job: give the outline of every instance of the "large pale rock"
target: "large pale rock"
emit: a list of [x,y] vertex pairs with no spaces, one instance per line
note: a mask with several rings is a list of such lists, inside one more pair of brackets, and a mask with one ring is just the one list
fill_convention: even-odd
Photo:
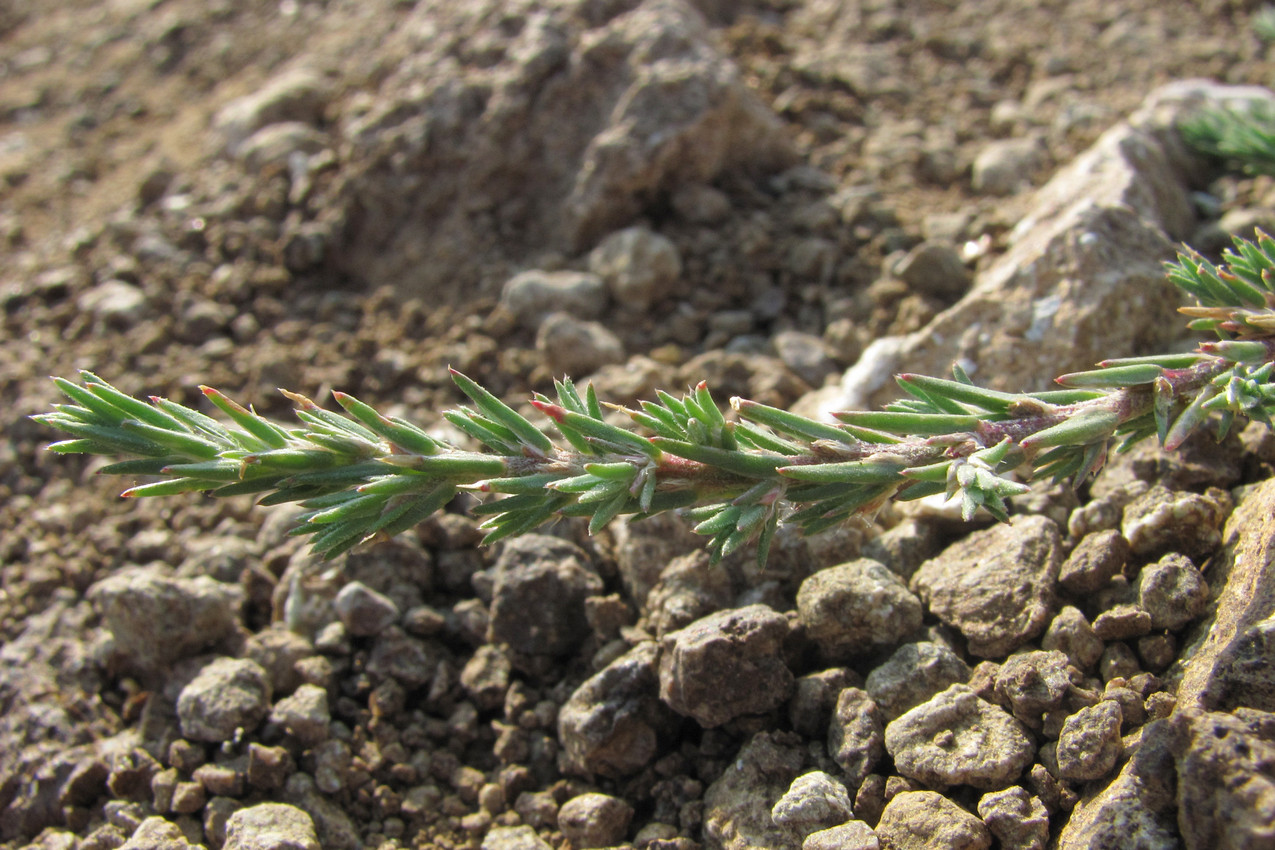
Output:
[[380,62],[391,71],[373,97],[354,105],[338,128],[345,145],[369,166],[346,183],[342,206],[352,209],[339,262],[366,281],[473,296],[454,282],[476,269],[475,258],[507,257],[516,267],[548,249],[571,254],[588,248],[610,232],[635,222],[651,201],[680,186],[706,182],[739,166],[782,167],[793,157],[777,116],[746,86],[738,67],[720,51],[702,15],[684,0],[602,4],[578,0],[467,0],[417,4],[379,49]]
[[1009,237],[1008,251],[979,274],[967,296],[912,335],[877,339],[847,373],[837,391],[822,393],[808,405],[825,411],[877,407],[898,395],[891,376],[903,371],[942,375],[957,361],[978,381],[1005,391],[1045,390],[1061,372],[1087,369],[1103,358],[1158,350],[1183,335],[1176,290],[1165,278],[1162,263],[1174,256],[1173,242],[1187,237],[1194,222],[1189,196],[1192,174],[1201,170],[1172,131],[1174,121],[1202,102],[1252,95],[1253,90],[1196,83],[1170,85],[1152,94],[1138,112],[1109,131],[1031,197],[1027,211]]
[[1211,593],[1206,616],[1192,631],[1178,663],[1170,670],[1170,677],[1182,679],[1177,693],[1179,705],[1194,705],[1208,709],[1232,709],[1243,706],[1275,712],[1275,581],[1275,479],[1271,479],[1246,492],[1224,527],[1222,553],[1211,561],[1206,575]]

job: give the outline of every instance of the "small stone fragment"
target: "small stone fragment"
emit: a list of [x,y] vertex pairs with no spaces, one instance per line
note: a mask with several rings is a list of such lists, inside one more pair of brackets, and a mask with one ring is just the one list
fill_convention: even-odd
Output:
[[931,791],[910,791],[895,795],[886,806],[875,830],[883,847],[900,850],[987,850],[992,844],[991,835],[982,821],[942,795]]
[[971,673],[970,668],[948,646],[930,641],[919,641],[901,646],[883,663],[879,665],[868,675],[865,687],[887,722],[894,719],[955,683],[968,683]]
[[1002,850],[1045,850],[1049,837],[1049,817],[1044,804],[1021,787],[1013,786],[1007,789],[987,793],[979,801],[977,810],[979,815],[998,841]]
[[477,649],[472,657],[467,661],[460,674],[460,683],[477,707],[481,710],[492,710],[503,704],[510,680],[511,666],[508,654],[499,647],[486,644]]
[[521,825],[519,826],[497,826],[488,831],[481,844],[481,850],[552,850],[551,846],[542,840],[531,826]]
[[828,750],[833,759],[845,772],[852,786],[856,788],[875,767],[884,754],[884,726],[882,714],[866,691],[848,686],[840,692],[827,733]]
[[1066,654],[1056,650],[1027,652],[1013,655],[1001,665],[995,680],[995,693],[1008,704],[1014,716],[1030,728],[1040,729],[1045,714],[1058,708],[1074,684]]
[[811,833],[843,824],[853,816],[849,795],[844,785],[823,771],[812,771],[796,778],[787,791],[772,807],[771,816],[777,825],[787,828],[794,834],[803,839]]
[[238,810],[230,816],[226,828],[226,842],[222,850],[321,850],[311,815],[294,806],[280,803],[261,803]]
[[374,636],[398,620],[400,612],[392,600],[358,580],[347,582],[340,590],[333,602],[337,615],[345,626],[349,634],[356,637]]
[[788,699],[793,687],[793,677],[783,659],[782,644],[789,631],[787,618],[764,605],[755,604],[712,614],[662,638],[659,667],[660,698],[676,712],[693,718],[705,728],[717,726],[741,715],[765,713]]
[[621,230],[606,237],[589,255],[589,270],[602,278],[616,303],[637,310],[643,310],[674,291],[681,273],[682,266],[680,254],[671,240],[644,227],[638,226]]
[[837,371],[837,365],[830,357],[821,337],[796,331],[781,331],[773,336],[772,341],[776,354],[790,370],[812,387],[816,388],[823,385],[827,377]]
[[192,850],[197,845],[191,845],[180,828],[175,824],[161,817],[151,816],[142,821],[128,841],[121,845],[120,850]]
[[797,678],[793,695],[788,704],[788,718],[794,730],[807,737],[818,737],[827,731],[828,723],[842,688],[859,685],[863,682],[851,669],[843,667],[834,667]]
[[1082,671],[1091,670],[1101,657],[1104,647],[1103,641],[1094,632],[1093,628],[1080,610],[1073,606],[1064,606],[1053,619],[1041,641],[1042,648],[1046,650],[1058,650],[1067,655],[1070,663]]
[[956,300],[968,290],[971,280],[971,274],[953,245],[940,241],[926,241],[911,249],[894,268],[894,273],[917,292],[946,300]]
[[588,375],[607,365],[624,363],[626,355],[622,341],[614,332],[599,322],[579,320],[565,313],[552,313],[543,320],[536,335],[536,349],[544,358],[549,369],[555,374]]
[[656,661],[660,649],[653,641],[639,644],[583,683],[563,706],[558,717],[558,735],[566,762],[574,770],[611,777],[631,775],[642,769],[655,755],[660,736],[673,726],[675,715],[657,698],[659,683]]
[[739,750],[731,764],[706,790],[703,797],[703,829],[705,841],[708,846],[775,848],[788,847],[791,841],[788,830],[777,825],[770,815],[773,805],[788,789],[805,765],[805,747],[800,738],[790,733],[764,731],[756,734]]
[[1128,539],[1132,553],[1144,558],[1155,557],[1170,551],[1181,553],[1196,562],[1203,562],[1221,542],[1220,526],[1225,517],[1223,506],[1209,496],[1188,492],[1172,491],[1161,485],[1156,485],[1127,505],[1123,512],[1122,533]]
[[818,571],[802,582],[797,595],[798,619],[827,658],[839,660],[862,656],[897,642],[918,629],[922,619],[922,604],[904,585],[898,577],[878,562],[864,558]]
[[874,830],[862,820],[852,820],[842,825],[812,833],[802,842],[802,850],[881,850],[880,842]]
[[281,725],[307,747],[313,746],[327,739],[331,722],[327,693],[324,688],[309,684],[300,686],[292,695],[277,702],[271,712],[271,721]]
[[530,329],[538,328],[545,317],[554,312],[562,312],[579,319],[593,319],[603,315],[607,302],[605,282],[595,274],[570,271],[549,272],[538,270],[529,270],[516,275],[505,283],[500,300],[501,305],[518,320],[523,327]]
[[270,698],[270,685],[264,669],[254,661],[222,657],[209,662],[182,690],[177,701],[177,712],[183,736],[194,740],[216,742],[231,740],[238,729],[248,732],[253,731],[269,712]]
[[1042,516],[1020,516],[1011,524],[1000,524],[972,534],[922,565],[912,578],[911,585],[934,615],[967,636],[969,653],[982,657],[1004,656],[1043,631],[1053,610],[1053,592],[1061,560],[1061,540],[1057,525]]
[[575,649],[590,632],[584,609],[584,598],[602,593],[604,585],[582,550],[567,541],[542,535],[531,534],[506,542],[496,565],[488,637],[490,642],[507,644],[517,653],[529,655],[558,655]]
[[558,812],[557,825],[573,847],[582,850],[610,847],[621,844],[634,814],[633,808],[622,799],[601,793],[585,793],[564,802]]
[[1011,784],[1033,760],[1034,744],[1019,722],[998,707],[978,698],[968,686],[957,684],[891,722],[885,729],[885,745],[901,774],[934,787],[965,784],[988,790],[995,790]]
[[1094,633],[1104,641],[1126,640],[1147,634],[1151,629],[1152,618],[1149,613],[1136,604],[1130,603],[1116,604],[1099,614],[1095,619],[1093,625]]
[[1060,569],[1059,582],[1063,589],[1073,594],[1087,594],[1101,589],[1117,574],[1122,570],[1129,557],[1130,549],[1128,541],[1115,529],[1087,533],[1064,561]]
[[1177,553],[1168,553],[1155,563],[1144,566],[1137,576],[1139,604],[1150,616],[1151,629],[1177,630],[1202,613],[1207,602],[1209,589],[1204,577],[1189,559]]
[[189,579],[168,577],[149,569],[126,569],[108,576],[89,588],[88,596],[102,616],[104,624],[114,637],[116,648],[132,668],[148,673],[159,671],[176,661],[216,646],[239,630],[238,613],[243,597],[241,588],[204,577]]
[[1012,195],[1029,186],[1033,171],[1039,166],[1041,159],[1041,145],[1038,139],[1029,137],[997,140],[987,143],[973,161],[971,185],[975,192],[995,196]]
[[1123,751],[1123,746],[1120,731],[1123,717],[1120,704],[1114,700],[1103,700],[1095,705],[1084,708],[1065,721],[1057,745],[1058,770],[1061,778],[1072,781],[1088,781],[1106,776],[1114,767]]

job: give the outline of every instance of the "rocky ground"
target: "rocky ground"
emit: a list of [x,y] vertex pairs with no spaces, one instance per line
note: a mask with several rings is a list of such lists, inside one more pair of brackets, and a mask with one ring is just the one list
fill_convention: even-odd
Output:
[[1102,357],[1178,344],[1182,334],[1160,268],[1180,239],[1215,252],[1230,232],[1275,225],[1269,180],[1221,176],[1180,146],[1172,120],[1224,88],[1161,86],[1188,78],[1261,85],[1275,77],[1267,48],[1248,27],[1256,3],[817,0],[284,0],[278,3],[0,0],[0,384],[8,401],[0,463],[0,847],[653,848],[1272,847],[1275,837],[1275,710],[1270,631],[1274,446],[1260,428],[1168,458],[1136,451],[1077,493],[1056,488],[1019,500],[1012,526],[959,525],[938,510],[887,511],[875,525],[780,541],[765,574],[741,560],[710,568],[694,537],[672,520],[625,526],[591,539],[574,525],[483,550],[461,505],[401,538],[322,565],[286,534],[289,512],[237,500],[122,503],[91,463],[42,453],[52,435],[26,418],[56,400],[46,376],[89,367],[125,390],[195,403],[202,382],[283,417],[282,385],[318,398],[340,388],[432,427],[459,398],[445,375],[449,363],[516,400],[567,371],[618,403],[707,379],[716,392],[812,410],[884,401],[892,370],[943,372],[958,359],[982,382],[1021,391]]

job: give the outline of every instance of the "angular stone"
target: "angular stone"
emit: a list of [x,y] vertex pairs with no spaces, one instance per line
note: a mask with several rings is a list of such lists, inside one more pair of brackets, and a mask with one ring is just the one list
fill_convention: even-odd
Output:
[[660,698],[676,712],[693,718],[704,728],[718,726],[742,715],[763,713],[777,707],[789,698],[793,687],[793,677],[783,659],[782,646],[789,629],[787,618],[764,605],[755,604],[710,615],[662,638],[659,667]]
[[865,687],[887,722],[894,719],[955,683],[968,683],[971,672],[969,667],[949,648],[942,644],[928,641],[920,641],[902,646],[868,675]]
[[177,712],[183,736],[190,739],[220,743],[234,739],[237,730],[251,733],[269,712],[271,695],[268,677],[259,664],[243,659],[217,658],[202,667],[197,675],[182,690],[177,700]]
[[851,802],[845,786],[824,771],[812,771],[796,778],[787,791],[772,807],[771,816],[775,823],[790,830],[802,840],[811,833],[843,824],[852,817]]
[[886,806],[876,829],[882,845],[893,850],[933,850],[938,847],[965,850],[988,850],[991,846],[991,835],[982,821],[942,795],[931,791],[907,791],[894,796]]
[[1017,516],[1011,524],[1000,524],[972,534],[921,566],[910,583],[933,614],[957,629],[969,640],[969,653],[982,657],[1002,656],[1043,632],[1054,605],[1054,588],[1061,560],[1061,538],[1056,524],[1041,516]]
[[653,641],[638,645],[583,683],[563,706],[558,717],[558,735],[566,762],[574,770],[611,777],[626,776],[638,772],[654,757],[660,740],[676,726],[676,716],[658,699],[659,681],[656,665],[659,649]]
[[829,754],[845,773],[852,787],[857,789],[867,775],[873,770],[884,754],[884,726],[882,714],[866,691],[858,688],[849,687],[842,690],[837,700],[831,721],[828,727],[827,740]]
[[731,764],[704,792],[704,842],[711,847],[754,847],[772,850],[795,850],[798,844],[792,840],[787,829],[777,825],[771,817],[772,808],[805,767],[804,745],[798,737],[790,733],[765,731],[755,734],[738,752]]
[[1019,722],[998,707],[979,699],[968,686],[957,684],[886,725],[885,744],[900,774],[932,786],[968,784],[986,790],[995,790],[1011,784],[1031,762],[1034,755],[1034,744]]
[[896,575],[875,560],[861,559],[821,570],[803,581],[797,595],[798,620],[826,657],[836,661],[865,655],[896,642],[920,628],[922,615],[921,604]]
[[604,584],[581,549],[561,539],[532,534],[507,542],[496,564],[488,637],[491,642],[508,644],[515,652],[528,655],[557,655],[573,650],[590,632],[584,609],[584,598],[603,592]]

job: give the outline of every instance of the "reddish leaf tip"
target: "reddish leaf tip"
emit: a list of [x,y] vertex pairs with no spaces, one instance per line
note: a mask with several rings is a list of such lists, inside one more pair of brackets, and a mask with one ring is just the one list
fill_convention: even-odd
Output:
[[565,408],[557,404],[533,399],[530,403],[538,410],[555,421],[559,423],[563,421],[567,412]]

